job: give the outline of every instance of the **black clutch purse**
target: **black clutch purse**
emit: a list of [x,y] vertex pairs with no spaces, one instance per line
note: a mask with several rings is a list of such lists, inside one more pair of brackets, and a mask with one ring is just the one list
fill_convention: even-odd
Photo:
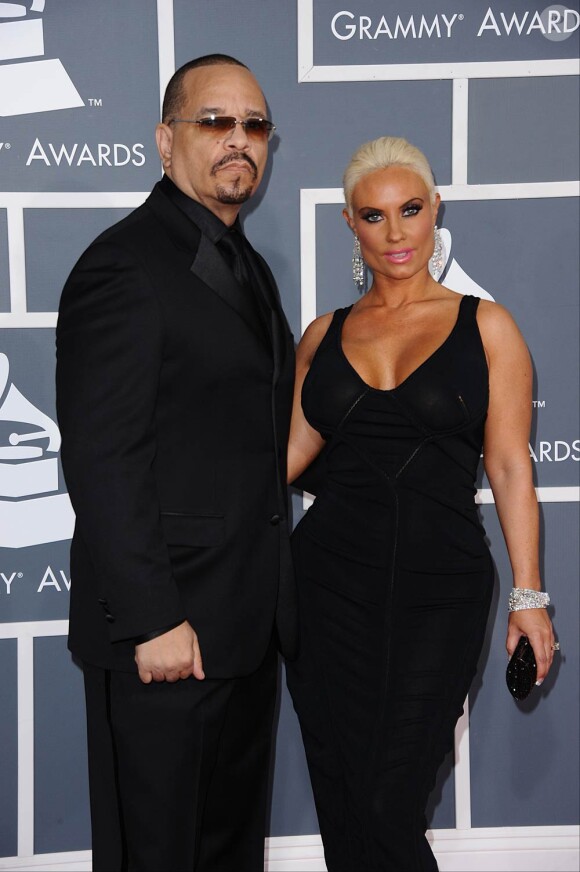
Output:
[[506,682],[509,690],[513,697],[518,700],[524,700],[530,693],[536,682],[537,667],[532,646],[526,636],[521,636],[514,652],[509,661],[506,671]]

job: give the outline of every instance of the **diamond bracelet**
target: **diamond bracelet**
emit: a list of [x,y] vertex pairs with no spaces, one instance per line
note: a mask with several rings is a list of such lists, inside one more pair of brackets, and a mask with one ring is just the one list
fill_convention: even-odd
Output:
[[518,588],[513,587],[509,595],[508,606],[509,612],[535,608],[546,608],[550,603],[550,598],[548,593],[532,589]]

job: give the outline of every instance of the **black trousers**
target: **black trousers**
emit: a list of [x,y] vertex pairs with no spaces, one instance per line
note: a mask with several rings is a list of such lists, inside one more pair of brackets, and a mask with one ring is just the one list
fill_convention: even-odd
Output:
[[183,680],[173,683],[143,684],[135,673],[110,672],[84,663],[89,761],[89,774],[94,872],[258,872],[263,872],[270,756],[277,676],[277,656],[273,644],[259,670],[247,677],[223,680]]

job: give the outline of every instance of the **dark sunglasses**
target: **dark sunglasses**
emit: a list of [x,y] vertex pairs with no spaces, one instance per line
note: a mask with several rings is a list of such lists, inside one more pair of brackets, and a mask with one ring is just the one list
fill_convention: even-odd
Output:
[[258,117],[253,117],[240,121],[231,116],[221,116],[211,115],[198,119],[186,119],[174,118],[168,123],[190,123],[199,125],[200,130],[217,137],[226,135],[234,129],[237,124],[241,125],[249,139],[258,140],[270,140],[276,128],[272,122],[266,119]]

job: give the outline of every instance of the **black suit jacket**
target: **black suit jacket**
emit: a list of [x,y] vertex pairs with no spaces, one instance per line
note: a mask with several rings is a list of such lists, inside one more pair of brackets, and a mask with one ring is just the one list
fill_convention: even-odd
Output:
[[102,235],[81,255],[62,293],[57,330],[57,413],[62,435],[62,466],[77,519],[71,552],[70,650],[86,661],[109,669],[134,670],[134,638],[187,619],[198,633],[207,677],[231,677],[250,673],[260,664],[276,624],[283,652],[293,657],[295,642],[295,597],[288,542],[285,460],[294,372],[294,346],[273,278],[264,260],[261,265],[270,284],[272,331],[268,339],[245,293],[215,246],[157,185],[144,205]]

